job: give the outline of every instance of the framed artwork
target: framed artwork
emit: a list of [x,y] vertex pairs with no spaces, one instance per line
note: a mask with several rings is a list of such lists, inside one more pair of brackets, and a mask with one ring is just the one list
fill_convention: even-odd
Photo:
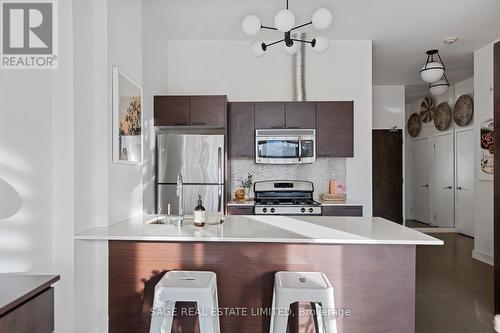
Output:
[[113,159],[114,163],[134,164],[142,164],[143,156],[143,143],[142,126],[143,122],[142,103],[142,88],[137,84],[119,71],[118,67],[113,67],[112,72],[112,85],[113,133]]
[[494,131],[493,133],[494,126],[493,119],[490,118],[480,123],[480,159],[479,163],[478,180],[493,181],[494,169]]

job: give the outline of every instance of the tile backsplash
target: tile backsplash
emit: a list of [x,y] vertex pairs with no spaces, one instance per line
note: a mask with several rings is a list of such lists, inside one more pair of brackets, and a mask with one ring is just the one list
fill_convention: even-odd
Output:
[[[231,187],[232,191],[231,196],[233,196],[235,189],[239,186],[241,179],[245,179],[249,173],[253,175],[254,181],[269,180],[305,180],[314,182],[315,191],[314,194],[315,198],[328,191],[328,183],[331,178],[345,182],[346,178],[346,159],[342,158],[318,158],[316,162],[311,164],[276,165],[262,164],[256,164],[254,160],[246,159],[233,159],[230,161],[231,165]],[[250,195],[253,197],[253,191]]]

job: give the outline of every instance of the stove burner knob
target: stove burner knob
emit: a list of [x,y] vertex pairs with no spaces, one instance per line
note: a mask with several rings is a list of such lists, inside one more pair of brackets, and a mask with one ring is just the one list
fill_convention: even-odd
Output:
[[309,208],[308,210],[310,214],[311,213],[313,212],[313,208]]
[[267,208],[263,208],[262,210],[264,214],[265,213],[267,212]]
[[272,213],[276,212],[275,211],[275,208],[271,208],[270,211]]
[[304,213],[306,212],[306,209],[305,208],[301,208],[301,212]]

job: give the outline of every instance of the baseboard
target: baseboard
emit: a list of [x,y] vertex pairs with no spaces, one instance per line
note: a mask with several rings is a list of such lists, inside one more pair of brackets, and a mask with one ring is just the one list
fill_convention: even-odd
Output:
[[455,233],[457,232],[456,228],[442,228],[436,227],[434,228],[413,228],[411,229],[416,230],[425,233]]
[[494,265],[494,257],[481,251],[477,250],[474,249],[472,252],[472,258],[473,258],[484,263],[488,264],[492,266]]

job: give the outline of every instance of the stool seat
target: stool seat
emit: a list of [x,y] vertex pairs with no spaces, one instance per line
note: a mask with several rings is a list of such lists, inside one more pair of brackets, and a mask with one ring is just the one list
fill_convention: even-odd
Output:
[[155,287],[152,315],[150,329],[150,333],[170,333],[175,311],[175,303],[179,301],[186,302],[197,302],[197,310],[201,333],[220,333],[218,313],[218,302],[216,276],[215,272],[199,271],[168,271],[162,278]]
[[337,333],[335,313],[334,291],[332,286],[325,274],[318,272],[290,272],[282,271],[275,273],[275,281],[273,295],[273,309],[271,318],[270,333],[286,333],[288,320],[287,314],[291,304],[297,302],[310,302],[315,313],[315,324],[316,332]]
[[278,272],[275,277],[276,286],[277,288],[294,289],[325,289],[332,288],[326,277],[323,273],[315,272]]
[[190,289],[195,289],[210,288],[215,283],[216,277],[215,273],[211,272],[201,271],[168,271],[164,276],[158,283],[155,288],[170,288],[183,289],[181,288]]

